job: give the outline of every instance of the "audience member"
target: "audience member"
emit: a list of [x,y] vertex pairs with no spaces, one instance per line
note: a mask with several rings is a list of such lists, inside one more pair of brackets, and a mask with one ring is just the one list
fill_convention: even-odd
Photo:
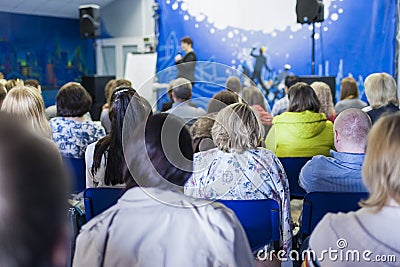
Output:
[[111,100],[111,96],[114,90],[119,87],[128,87],[132,88],[132,84],[129,80],[123,79],[119,79],[117,80],[112,80],[108,82],[105,89],[105,94],[109,97],[105,99],[107,99],[107,103],[103,107],[100,116],[100,120],[102,125],[105,129],[108,134],[111,130],[111,122],[109,116],[109,108],[111,104],[110,102]]
[[227,80],[226,81],[226,85],[225,83],[226,90],[230,91],[237,94],[240,94],[242,90],[242,86],[239,78],[235,76],[229,76]]
[[172,89],[174,81],[173,79],[169,84],[167,89],[167,93],[170,100],[170,101],[163,103],[161,110],[161,112],[164,112],[172,108],[172,106],[174,102],[172,96],[173,89],[172,91]]
[[357,83],[354,78],[350,77],[345,77],[347,78],[342,79],[340,89],[340,100],[335,106],[335,110],[337,114],[338,114],[344,110],[351,108],[356,108],[361,109],[367,106],[367,104],[359,99],[359,92],[358,88]]
[[53,142],[31,134],[25,130],[24,122],[16,121],[16,117],[0,113],[0,195],[1,201],[0,216],[1,220],[0,227],[0,266],[17,266],[21,267],[40,266],[66,267],[68,253],[68,246],[66,229],[67,191],[67,180],[64,174],[60,156]]
[[31,79],[27,79],[29,80],[25,80],[24,85],[26,86],[30,86],[38,90],[40,94],[41,92],[41,87],[38,81],[39,80]]
[[122,148],[123,126],[125,122],[125,131],[134,131],[138,125],[145,119],[149,110],[143,104],[133,88],[129,87],[119,87],[112,93],[111,100],[111,105],[109,113],[111,124],[111,132],[105,137],[87,146],[85,155],[86,163],[86,187],[97,187],[122,185],[124,184],[122,172],[126,166]]
[[190,134],[181,120],[172,114],[162,113],[150,117],[147,122],[138,127],[133,135],[126,139],[125,154],[129,170],[126,174],[126,192],[116,204],[84,225],[78,237],[73,266],[229,266],[255,266],[245,233],[233,212],[220,204],[185,197],[181,189],[192,173],[192,147],[184,145],[191,142]]
[[[235,76],[229,76],[226,82],[226,86],[225,84],[226,90],[227,90],[235,93],[242,97],[243,89],[239,78]],[[271,109],[269,104],[267,100],[261,92],[260,92],[262,96],[263,102],[264,110],[269,113],[271,112]],[[253,85],[255,83],[248,77],[247,77],[250,81],[250,83],[248,87],[252,87],[259,88]],[[261,111],[261,109],[258,110]]]
[[192,106],[188,103],[192,96],[192,86],[191,82],[187,79],[183,78],[178,78],[173,82],[172,91],[172,97],[174,102],[171,109],[165,112],[173,114],[181,118],[186,123],[190,126],[200,117],[207,113],[201,108],[196,108]]
[[217,148],[195,154],[193,163],[194,173],[185,185],[185,194],[196,198],[213,199],[245,199],[245,200],[270,198],[279,202],[280,210],[282,245],[285,250],[289,251],[291,247],[291,222],[290,201],[287,177],[280,162],[273,153],[259,146],[263,139],[263,127],[254,110],[246,104],[238,103],[228,106],[220,111],[216,117],[211,133]]
[[107,134],[108,133],[111,131],[111,123],[108,117],[108,111],[110,107],[111,97],[112,94],[114,89],[115,89],[114,85],[116,80],[114,79],[112,79],[107,82],[107,83],[104,90],[105,90],[105,95],[106,103],[102,106],[102,110],[100,116],[100,120],[103,127],[105,128]]
[[312,192],[316,191],[323,192],[367,192],[362,180],[361,173],[368,133],[371,127],[371,121],[368,115],[360,109],[350,108],[342,112],[336,119],[334,123],[334,144],[337,151],[331,150],[331,157],[321,156],[323,155],[315,156],[302,168],[299,178],[299,185],[308,192]]
[[0,83],[0,109],[1,107],[3,102],[6,96],[7,92],[7,90],[6,90],[4,85]]
[[265,133],[264,139],[272,124],[272,121],[273,117],[270,113],[266,111],[264,103],[264,97],[260,90],[255,86],[250,86],[245,88],[242,92],[242,99],[255,110],[264,127],[264,135]]
[[195,153],[208,150],[216,147],[212,139],[211,132],[212,127],[214,124],[216,114],[222,109],[231,104],[239,102],[238,95],[230,91],[224,90],[216,93],[210,101],[208,107],[207,114],[199,118],[190,128],[190,132],[192,137],[192,141],[193,149]]
[[324,113],[325,114],[327,119],[333,122],[335,122],[334,121],[336,117],[336,113],[334,108],[331,90],[328,84],[321,82],[315,81],[317,82],[313,82],[310,86],[312,87],[316,94],[320,103],[320,113]]
[[298,76],[294,76],[290,75],[285,78],[285,89],[284,87],[285,96],[277,101],[273,106],[271,113],[274,117],[275,116],[282,114],[284,112],[288,111],[289,103],[288,95],[288,91],[290,87],[298,82],[300,82],[300,78]]
[[11,79],[6,82],[5,87],[8,92],[15,87],[19,86],[23,86],[24,84],[23,80],[19,79]]
[[84,114],[88,112],[92,103],[92,98],[86,90],[81,84],[74,82],[69,82],[61,87],[57,94],[56,99],[57,113],[58,117],[53,118],[50,120],[50,124],[53,134],[53,139],[57,145],[63,157],[78,158],[83,158],[87,147],[90,144],[105,136],[105,130],[101,125],[85,119]]
[[25,86],[18,86],[20,87],[15,87],[7,93],[2,105],[1,110],[11,114],[23,120],[28,130],[34,133],[43,137],[50,138],[52,137],[52,131],[47,120],[44,110],[44,103],[42,97],[39,92],[35,89],[31,87]]
[[366,96],[370,105],[362,110],[366,112],[370,117],[373,125],[377,121],[382,114],[387,113],[393,113],[399,111],[399,103],[397,93],[397,88],[396,83],[392,76],[386,73],[374,73],[367,77],[364,84]]
[[334,149],[333,142],[333,125],[331,121],[327,121],[325,114],[319,113],[320,107],[320,103],[317,96],[312,88],[306,83],[300,82],[290,87],[288,94],[289,102],[289,110],[273,118],[273,124],[268,134],[265,142],[267,148],[273,152],[279,157],[309,157],[317,155],[321,155],[330,156],[330,149]]
[[[362,169],[362,176],[365,184],[370,194],[367,200],[361,201],[361,209],[354,212],[333,214],[329,213],[321,220],[311,235],[309,246],[318,255],[331,248],[339,247],[338,239],[346,240],[346,246],[341,248],[342,255],[354,255],[353,251],[358,251],[363,255],[351,262],[326,257],[320,262],[320,266],[364,266],[369,265],[378,267],[377,262],[370,261],[377,255],[392,255],[396,259],[400,259],[400,240],[397,230],[400,217],[400,163],[398,159],[398,152],[400,148],[400,114],[396,113],[383,117],[377,121],[370,131],[367,144],[365,160]],[[369,250],[368,254],[362,253]],[[379,266],[385,266],[385,262]],[[392,266],[397,265],[392,262]]]

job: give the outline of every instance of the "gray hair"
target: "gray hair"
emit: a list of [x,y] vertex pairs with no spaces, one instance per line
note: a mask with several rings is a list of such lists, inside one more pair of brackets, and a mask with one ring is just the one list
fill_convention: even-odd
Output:
[[239,93],[242,89],[241,83],[239,78],[235,76],[229,76],[226,82],[226,89],[235,93]]
[[255,148],[259,146],[264,135],[264,130],[260,121],[254,110],[249,105],[241,103],[236,103],[228,106],[221,110],[217,115],[211,131],[212,138],[216,146],[221,150],[225,152],[234,152],[243,153],[245,150]]
[[365,92],[369,103],[372,108],[378,108],[390,104],[390,103],[398,107],[399,103],[397,93],[397,88],[396,83],[392,76],[387,73],[381,72],[383,73],[374,73],[368,76],[364,82]]
[[248,87],[247,87],[243,90],[242,95],[243,100],[247,102],[250,106],[259,105],[265,110],[266,110],[265,103],[265,99],[263,95],[259,89],[255,86],[250,86]]
[[327,118],[331,118],[334,116],[335,112],[331,90],[328,84],[327,84],[323,82],[320,82],[316,81],[318,82],[313,82],[310,86],[312,87],[316,94],[321,105],[320,108],[320,112],[326,114]]
[[182,99],[184,100],[188,100],[191,98],[192,94],[192,85],[190,81],[188,79],[184,78],[177,78],[177,79],[173,81],[172,88],[174,94],[176,98]]

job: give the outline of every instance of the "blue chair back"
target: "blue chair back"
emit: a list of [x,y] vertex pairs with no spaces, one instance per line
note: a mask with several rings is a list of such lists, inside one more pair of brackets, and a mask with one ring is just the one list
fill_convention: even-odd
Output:
[[88,221],[97,215],[101,213],[113,205],[117,203],[118,199],[121,197],[125,190],[124,188],[112,188],[89,188],[84,191],[84,199],[85,211],[86,221]]
[[71,193],[75,193],[82,192],[86,187],[86,176],[85,163],[85,159],[81,158],[74,158],[62,157],[64,167],[66,168],[69,178],[71,186],[70,185],[71,191]]
[[245,231],[251,248],[253,251],[259,249],[268,244],[274,241],[280,241],[279,206],[275,200],[269,199],[264,199],[262,200],[218,200],[218,202],[222,203],[229,208],[234,211]]
[[345,193],[323,192],[312,192],[307,194],[306,195],[303,202],[302,218],[301,221],[300,234],[304,236],[310,235],[318,223],[323,217],[323,216],[329,212],[337,213],[340,212],[346,212],[355,211],[360,208],[358,204],[359,201],[368,197],[368,193]]
[[289,187],[291,199],[303,199],[307,192],[302,188],[299,185],[299,175],[302,168],[311,158],[312,157],[290,157],[286,158],[282,157],[279,159],[283,166],[289,181]]

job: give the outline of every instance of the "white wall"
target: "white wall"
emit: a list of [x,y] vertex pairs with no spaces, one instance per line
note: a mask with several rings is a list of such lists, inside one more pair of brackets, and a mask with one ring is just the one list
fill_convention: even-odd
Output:
[[101,18],[102,26],[106,32],[114,38],[123,37],[138,37],[154,35],[154,23],[152,6],[154,2],[151,0],[117,0],[101,8]]

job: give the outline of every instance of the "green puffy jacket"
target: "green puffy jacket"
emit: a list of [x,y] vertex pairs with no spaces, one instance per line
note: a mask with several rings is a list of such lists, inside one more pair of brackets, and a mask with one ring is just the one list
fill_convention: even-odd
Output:
[[279,157],[310,157],[316,155],[321,155],[330,156],[330,149],[334,149],[334,142],[333,126],[332,122],[327,121],[325,114],[308,111],[304,111],[302,112],[285,112],[282,114],[274,117],[272,127],[267,135],[265,143],[267,148],[273,152]]

